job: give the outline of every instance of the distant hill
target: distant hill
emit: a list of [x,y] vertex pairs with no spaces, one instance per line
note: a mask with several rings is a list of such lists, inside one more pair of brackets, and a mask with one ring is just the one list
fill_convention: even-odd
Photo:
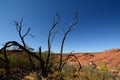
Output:
[[[82,65],[85,65],[89,64],[90,61],[94,62],[96,64],[100,62],[104,62],[105,63],[109,66],[114,66],[115,67],[120,66],[120,48],[116,49],[114,49],[106,50],[102,52],[98,52],[94,53],[96,52],[90,53],[79,53],[75,54]],[[74,64],[75,63],[76,64],[75,60],[72,58],[69,60],[69,63]]]

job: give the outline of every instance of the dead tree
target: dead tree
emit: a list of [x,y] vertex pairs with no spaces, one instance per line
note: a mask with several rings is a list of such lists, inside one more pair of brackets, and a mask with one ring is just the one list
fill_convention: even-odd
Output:
[[[14,21],[16,28],[17,31],[23,45],[27,50],[27,46],[24,39],[26,36],[31,35],[29,36],[34,37],[30,34],[29,34],[30,30],[30,26],[25,33],[26,34],[22,34],[23,21],[23,19],[22,19],[18,22],[19,21]],[[28,55],[31,67],[31,70],[34,70],[34,65],[32,61],[32,59],[29,53],[28,54]]]
[[[4,58],[5,59],[1,58],[0,59],[1,60],[5,63],[6,77],[8,80],[9,80],[10,75],[10,71],[9,62],[6,51],[6,49],[12,46],[15,46],[20,47],[18,48],[26,52],[27,53],[29,53],[29,55],[37,59],[40,63],[40,65],[44,64],[45,63],[42,58],[37,55],[34,53],[25,48],[24,46],[15,41],[8,41],[8,43],[7,41],[1,50],[0,48],[0,53],[2,53],[3,51]],[[44,78],[46,75],[47,77],[46,72],[45,66],[42,66],[40,72]]]
[[[41,55],[41,46],[39,49],[39,56],[36,55],[30,51],[29,50],[28,48],[27,50],[27,46],[24,39],[26,36],[31,35],[29,36],[34,37],[30,34],[29,34],[30,30],[30,26],[25,33],[26,34],[22,34],[23,20],[22,18],[20,22],[15,21],[14,24],[15,22],[16,29],[22,42],[23,46],[21,46],[21,48],[19,44],[20,49],[22,48],[25,52],[26,51],[29,57],[30,64],[31,66],[31,70],[35,70],[35,69],[34,65],[32,61],[32,57],[33,57],[39,60],[40,64],[41,72],[39,72],[43,75],[42,76],[46,77],[47,75],[47,64],[49,63],[50,49],[49,47],[48,51],[48,55],[46,67],[45,64],[46,62],[44,60]],[[51,34],[50,35],[51,37]],[[49,42],[49,44],[50,44],[50,43]]]
[[53,39],[58,31],[57,29],[54,33],[53,31],[57,26],[61,18],[57,12],[56,14],[57,18],[56,22],[55,20],[49,31],[48,36],[48,48],[47,57],[46,62],[47,60],[46,65],[46,70],[47,68],[49,63],[49,59],[51,52],[51,44],[53,40]]
[[[57,29],[56,32],[53,32],[59,23],[59,22],[61,18],[58,13],[57,15],[56,13],[57,17],[57,18],[56,22],[55,20],[52,26],[49,31],[48,36],[48,49],[47,58],[46,62],[47,60],[46,65],[46,70],[47,68],[49,63],[49,59],[51,52],[51,44],[53,40],[53,39],[58,31]],[[59,68],[59,72],[63,71],[62,70],[63,63],[62,59],[64,44],[68,34],[71,32],[78,22],[78,15],[76,12],[74,15],[75,19],[75,23],[74,21],[73,23],[69,25],[67,30],[64,34],[63,38],[62,39],[60,53],[60,57]],[[73,56],[77,59],[74,55],[70,55],[68,56]],[[79,62],[79,64],[80,64],[80,63]],[[80,66],[81,68],[81,65]]]
[[60,53],[60,57],[59,68],[59,72],[63,71],[62,70],[62,61],[63,63],[62,58],[63,52],[65,40],[66,40],[68,34],[71,32],[78,22],[78,14],[76,12],[74,15],[75,19],[75,23],[74,21],[73,23],[69,25],[67,30],[64,34],[61,45]]

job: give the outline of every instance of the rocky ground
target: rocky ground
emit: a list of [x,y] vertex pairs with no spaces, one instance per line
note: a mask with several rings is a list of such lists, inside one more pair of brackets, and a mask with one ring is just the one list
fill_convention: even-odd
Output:
[[[103,62],[107,64],[109,66],[114,66],[115,67],[120,66],[120,49],[109,49],[111,50],[106,50],[102,52],[95,52],[91,53],[93,52],[89,53],[75,53],[75,54],[82,65],[87,65],[91,62],[95,63],[96,64],[99,62]],[[70,62],[72,64],[73,62],[73,64],[76,63],[73,57],[69,60],[69,64]]]

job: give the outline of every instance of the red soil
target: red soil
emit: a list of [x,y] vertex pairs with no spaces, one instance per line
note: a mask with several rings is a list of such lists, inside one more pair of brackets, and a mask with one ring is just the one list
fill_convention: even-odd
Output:
[[[120,66],[120,49],[109,49],[111,50],[106,50],[102,52],[88,53],[74,53],[76,54],[72,53],[75,55],[76,55],[79,61],[82,65],[88,65],[90,61],[94,62],[96,64],[99,62],[103,62],[107,64],[109,66],[114,66],[115,67]],[[76,62],[74,58],[72,56],[71,60],[70,58],[68,62],[72,64],[76,64]],[[64,58],[66,56],[65,54]]]

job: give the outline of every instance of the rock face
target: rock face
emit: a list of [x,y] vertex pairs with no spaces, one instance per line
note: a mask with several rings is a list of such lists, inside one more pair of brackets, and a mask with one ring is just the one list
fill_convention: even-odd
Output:
[[[75,54],[82,65],[88,65],[90,61],[91,63],[91,61],[94,62],[96,64],[100,62],[104,62],[105,63],[109,66],[114,66],[115,67],[120,66],[120,49],[109,49],[111,50],[106,50],[102,52],[88,53],[75,53],[74,56]],[[76,64],[76,62],[73,57],[68,61],[68,62],[72,64]]]

